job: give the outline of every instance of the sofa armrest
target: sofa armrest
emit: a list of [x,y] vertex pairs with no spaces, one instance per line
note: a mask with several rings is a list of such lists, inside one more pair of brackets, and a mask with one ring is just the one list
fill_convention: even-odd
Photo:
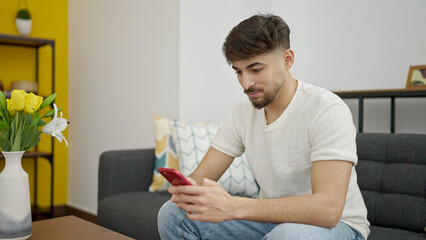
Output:
[[98,182],[98,201],[101,201],[102,199],[111,195],[123,192],[140,191],[146,190],[147,191],[152,180],[152,176],[154,167],[154,149],[140,149],[136,150],[130,150],[108,151],[101,154],[99,163]]

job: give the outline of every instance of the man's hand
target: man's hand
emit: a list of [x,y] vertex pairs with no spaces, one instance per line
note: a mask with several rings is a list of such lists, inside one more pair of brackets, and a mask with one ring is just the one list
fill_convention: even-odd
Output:
[[187,212],[189,219],[198,221],[215,222],[221,222],[234,219],[233,210],[237,208],[237,203],[236,205],[237,198],[230,196],[217,182],[204,178],[201,182],[201,184],[197,186],[194,180],[190,178],[187,179],[195,186],[170,186],[169,191],[172,195],[171,201],[175,203],[181,209]]
[[[177,194],[179,193],[179,189],[180,189],[184,186],[178,186],[170,185],[168,192],[172,194],[171,201],[177,204],[181,202],[180,197],[181,194]],[[186,176],[185,178],[194,186],[198,186],[197,182],[193,179],[190,177]]]

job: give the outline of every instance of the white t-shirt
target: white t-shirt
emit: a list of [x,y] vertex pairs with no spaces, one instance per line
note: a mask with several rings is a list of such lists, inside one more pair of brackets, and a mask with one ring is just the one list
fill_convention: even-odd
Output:
[[[356,133],[350,110],[340,98],[329,91],[322,88],[313,86],[298,80],[298,85],[296,93],[287,108],[276,121],[267,125],[263,107],[259,110],[254,108],[249,100],[245,98],[238,103],[220,124],[216,135],[211,142],[212,147],[226,154],[236,157],[245,152],[249,164],[254,176],[260,187],[259,198],[276,198],[312,194],[311,181],[311,174],[312,162],[322,160],[346,160],[357,164],[356,145],[355,141]],[[357,175],[353,166],[344,210],[340,220],[358,230],[366,239],[370,232],[367,217],[367,211],[357,183]]]

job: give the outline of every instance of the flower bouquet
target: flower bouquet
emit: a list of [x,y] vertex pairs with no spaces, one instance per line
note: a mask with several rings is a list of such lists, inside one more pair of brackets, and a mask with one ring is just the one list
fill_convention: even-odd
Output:
[[[27,93],[23,90],[13,90],[10,99],[6,99],[2,91],[0,91],[0,147],[6,160],[6,164],[0,175],[0,240],[5,239],[26,239],[30,237],[32,233],[31,207],[29,189],[28,175],[23,169],[21,165],[21,160],[24,152],[34,147],[39,143],[41,132],[57,138],[61,143],[63,139],[68,147],[68,144],[61,132],[66,129],[68,122],[62,116],[58,117],[58,112],[62,110],[54,104],[51,110],[40,116],[40,111],[51,104],[56,97],[55,93],[44,99],[32,93]],[[47,123],[44,119],[53,118]]]
[[[39,112],[43,109],[51,104],[56,97],[56,92],[45,99],[32,93],[27,93],[23,90],[13,90],[11,94],[11,98],[6,100],[4,94],[0,90],[0,128],[1,132],[0,139],[0,148],[4,151],[26,151],[34,147],[39,143],[41,133],[49,134],[57,138],[61,143],[64,139],[68,147],[68,144],[61,132],[67,127],[67,120],[62,117],[62,113],[58,119],[57,113],[62,110],[61,108],[57,109],[56,105],[52,104],[55,108],[40,116]],[[47,124],[43,119],[53,117],[53,119]],[[45,127],[41,130],[38,128],[43,126]]]

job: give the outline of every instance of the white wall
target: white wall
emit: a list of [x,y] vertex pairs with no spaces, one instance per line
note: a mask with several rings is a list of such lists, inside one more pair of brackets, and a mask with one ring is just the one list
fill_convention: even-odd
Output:
[[178,89],[178,39],[179,20],[178,15],[178,2],[173,0],[166,1],[148,0],[141,1],[127,0],[122,1],[106,0],[71,0],[69,4],[69,113],[71,124],[69,130],[69,172],[68,205],[96,214],[97,204],[97,187],[98,163],[100,154],[105,150],[153,147],[154,143],[152,114],[157,114],[174,117],[178,117],[179,98]]
[[[426,63],[426,32],[420,30],[419,23],[426,23],[426,1],[420,0],[401,1],[397,0],[353,1],[326,0],[322,1],[272,0],[266,1],[244,0],[226,1],[228,0],[212,1],[182,0],[180,6],[180,117],[192,120],[219,121],[231,107],[239,97],[243,95],[232,69],[228,67],[221,53],[221,46],[228,32],[240,21],[258,12],[268,12],[279,15],[289,24],[291,31],[291,46],[295,53],[295,62],[292,72],[294,77],[333,91],[404,88],[409,65],[422,65]],[[426,132],[424,121],[426,117],[426,99],[397,99],[396,104],[396,132]],[[365,104],[365,113],[364,132],[389,132],[389,100],[368,100]],[[356,120],[357,105],[352,101],[347,101],[353,112]]]
[[[354,1],[326,0],[321,1],[273,0],[260,1],[252,0],[179,0],[114,1],[110,0],[71,0],[69,4],[69,114],[71,123],[69,131],[69,205],[96,214],[97,202],[97,173],[99,156],[104,150],[154,147],[152,114],[198,121],[220,121],[238,99],[244,96],[233,71],[227,64],[221,52],[223,42],[230,29],[244,19],[258,12],[269,12],[282,16],[291,27],[291,44],[296,54],[296,61],[292,71],[294,76],[308,82],[333,90],[352,90],[404,88],[409,66],[426,64],[426,33],[420,30],[421,23],[426,23],[426,0],[402,1],[398,0]],[[397,132],[426,132],[424,121],[426,117],[426,99],[397,99]],[[389,105],[387,100],[368,100],[365,104],[366,117],[364,127],[365,132],[387,132],[389,128]],[[357,103],[349,99],[348,104],[356,117]]]

